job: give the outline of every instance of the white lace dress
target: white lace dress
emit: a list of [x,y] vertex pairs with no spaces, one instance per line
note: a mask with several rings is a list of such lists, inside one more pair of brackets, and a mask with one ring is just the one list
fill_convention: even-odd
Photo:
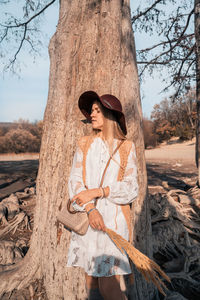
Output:
[[[88,275],[99,277],[132,273],[127,256],[121,253],[115,245],[107,235],[107,234],[101,231],[94,230],[89,226],[87,233],[83,237],[73,232],[72,232],[68,255],[67,267],[78,266],[83,268]],[[119,234],[128,240],[129,235],[128,228],[123,212],[122,212],[120,204],[127,204],[133,202],[136,198],[138,193],[137,174],[135,148],[133,143],[129,155],[127,165],[124,177],[122,181],[117,181],[120,164],[120,156],[118,150],[110,163],[105,175],[104,180],[103,187],[109,186],[110,192],[108,197],[98,200],[97,204],[97,208],[102,215],[106,226]],[[109,158],[109,150],[107,145],[100,137],[96,137],[90,146],[86,158],[86,184],[89,188],[98,188],[101,180],[102,174]],[[82,178],[82,168],[83,154],[80,148],[77,148],[74,158],[69,180],[68,184],[70,199],[76,194],[85,189]],[[117,145],[117,140],[114,140],[114,150]]]

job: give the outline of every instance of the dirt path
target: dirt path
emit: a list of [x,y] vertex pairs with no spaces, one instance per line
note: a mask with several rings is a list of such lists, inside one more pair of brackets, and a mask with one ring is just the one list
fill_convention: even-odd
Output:
[[[172,162],[176,161],[177,163],[181,162],[185,164],[195,164],[195,141],[194,139],[190,141],[182,142],[183,143],[178,142],[177,138],[173,138],[169,143],[164,143],[155,149],[145,150],[145,155],[147,162],[152,161],[159,161],[165,163],[169,161]],[[38,160],[39,158],[39,154],[37,153],[22,153],[18,154],[12,153],[0,154],[0,161],[11,161],[34,160]]]
[[158,148],[147,150],[145,152],[145,156],[147,161],[157,161],[165,163],[168,162],[176,162],[178,165],[179,163],[190,164],[195,165],[195,141],[194,139],[190,141],[180,143],[176,140],[178,139],[174,139],[169,142],[169,144],[164,143],[159,146]]
[[175,188],[180,187],[186,189],[194,185],[197,179],[197,169],[195,163],[195,140],[185,142],[181,143],[177,142],[177,139],[172,139],[169,144],[164,143],[160,147],[153,149],[145,150],[145,155],[147,164],[148,180],[148,184],[151,186],[163,185],[163,182],[167,183],[170,188]]
[[0,154],[0,161],[14,161],[31,160],[38,160],[39,158],[39,154],[37,153],[18,153],[20,154],[12,153],[7,153],[3,154]]

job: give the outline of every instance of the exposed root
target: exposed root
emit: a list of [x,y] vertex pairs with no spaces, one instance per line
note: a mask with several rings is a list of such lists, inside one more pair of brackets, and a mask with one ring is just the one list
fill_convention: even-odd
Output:
[[[162,266],[169,276],[172,281],[172,289],[175,283],[175,289],[182,293],[181,290],[183,290],[183,295],[189,291],[194,291],[199,297],[199,281],[200,259],[200,212],[199,208],[200,198],[200,192],[199,188],[195,187],[187,191],[177,189],[169,191],[168,193],[164,194],[156,193],[158,194],[149,195],[152,217],[153,248],[154,256],[161,267]],[[174,299],[179,299],[178,296]]]
[[[32,250],[29,250],[27,254],[26,253],[29,247],[29,238],[26,234],[23,238],[16,241],[3,241],[2,239],[11,232],[13,237],[17,229],[19,234],[20,231],[31,230],[29,218],[26,211],[30,212],[31,218],[33,213],[33,208],[35,204],[35,188],[30,188],[23,192],[13,194],[3,200],[0,204],[0,219],[1,223],[0,236],[1,241],[0,242],[0,298],[4,293],[29,286],[31,282],[38,278],[39,278],[39,259],[36,248],[32,254]],[[33,299],[34,295],[33,290],[30,285],[30,294],[27,299]],[[25,211],[21,210],[21,206],[26,203],[27,203]]]
[[0,274],[0,298],[5,292],[9,292],[15,289],[18,289],[23,288],[28,286],[34,281],[39,278],[40,274],[39,265],[39,258],[37,257],[33,257],[36,255],[32,255],[28,252],[27,254],[22,260],[15,264],[8,266],[2,266]]
[[13,229],[13,234],[17,229],[18,225],[24,221],[25,221],[25,225],[27,229],[28,228],[27,223],[28,225],[28,218],[26,214],[22,211],[20,213],[15,216],[15,218],[13,218],[11,222],[9,222],[7,226],[4,229],[0,230],[0,238],[1,238],[5,235],[12,231]]
[[0,265],[9,265],[14,264],[21,260],[23,257],[24,256],[22,251],[20,248],[16,246],[14,242],[10,241],[1,241],[0,246]]

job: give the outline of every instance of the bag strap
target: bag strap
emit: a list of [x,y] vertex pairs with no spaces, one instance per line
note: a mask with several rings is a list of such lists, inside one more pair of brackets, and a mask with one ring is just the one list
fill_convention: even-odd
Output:
[[122,144],[123,144],[124,140],[121,140],[121,141],[115,149],[109,159],[107,163],[103,173],[102,176],[100,184],[99,188],[100,187],[102,187],[104,178],[105,176],[105,174],[109,165],[111,160]]
[[79,211],[72,210],[70,209],[71,205],[71,203],[70,199],[68,199],[67,206],[67,208],[68,212],[72,214],[75,214]]

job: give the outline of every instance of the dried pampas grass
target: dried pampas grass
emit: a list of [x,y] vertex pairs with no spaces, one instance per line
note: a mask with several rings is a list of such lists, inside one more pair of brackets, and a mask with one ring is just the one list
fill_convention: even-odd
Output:
[[112,230],[107,228],[106,227],[106,231],[105,231],[114,243],[123,254],[127,253],[127,254],[132,261],[136,267],[148,282],[152,281],[154,284],[163,295],[166,295],[163,290],[163,288],[167,289],[165,285],[161,280],[158,274],[160,275],[169,282],[170,282],[170,278],[162,271],[158,264],[153,261],[134,247],[134,246],[118,234]]

